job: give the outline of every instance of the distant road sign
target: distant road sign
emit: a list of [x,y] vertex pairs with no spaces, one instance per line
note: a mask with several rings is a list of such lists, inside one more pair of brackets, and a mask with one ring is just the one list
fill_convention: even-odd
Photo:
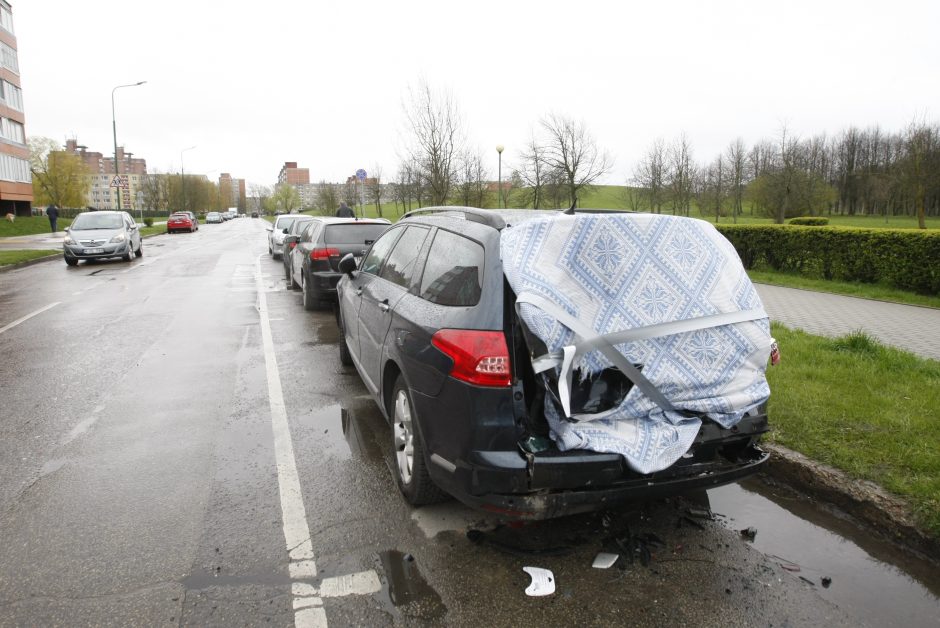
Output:
[[358,169],[356,172],[356,176],[360,181],[364,181],[366,179],[367,175],[366,171],[363,169]]
[[125,188],[129,187],[129,181],[127,175],[115,175],[110,182],[109,187],[116,188]]

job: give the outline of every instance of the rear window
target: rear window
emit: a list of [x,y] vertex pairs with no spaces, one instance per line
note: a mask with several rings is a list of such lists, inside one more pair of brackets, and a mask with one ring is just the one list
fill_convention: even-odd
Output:
[[382,223],[377,224],[373,223],[345,223],[343,224],[328,225],[325,230],[324,240],[325,244],[339,245],[346,244],[370,244],[376,240],[390,225]]
[[480,244],[451,232],[438,230],[430,250],[421,283],[421,298],[441,305],[458,306],[472,306],[477,304],[481,295],[484,260],[484,249]]

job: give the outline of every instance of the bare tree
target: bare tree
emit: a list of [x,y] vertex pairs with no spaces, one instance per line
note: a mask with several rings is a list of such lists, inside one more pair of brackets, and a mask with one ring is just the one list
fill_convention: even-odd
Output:
[[733,222],[737,222],[737,217],[743,213],[743,201],[746,173],[746,158],[744,141],[739,137],[730,144],[725,152],[728,166],[728,186]]
[[673,214],[689,215],[696,173],[694,164],[692,160],[691,147],[687,137],[684,133],[671,144],[667,152],[668,173],[667,178],[672,204]]
[[924,122],[912,122],[907,129],[904,136],[905,145],[907,156],[904,173],[913,201],[919,229],[926,229],[926,210],[928,185],[932,174],[936,184],[937,166],[940,159],[940,139],[937,128],[929,126]]
[[661,213],[664,194],[666,166],[666,152],[665,145],[662,139],[657,139],[647,152],[645,157],[635,166],[632,181],[636,185],[644,190],[648,197],[649,208],[651,212]]
[[322,179],[318,184],[315,199],[315,206],[319,214],[324,215],[333,215],[339,205],[339,193],[336,185],[329,183]]
[[464,136],[462,120],[457,107],[449,93],[435,93],[427,83],[422,81],[417,88],[409,90],[410,100],[404,105],[406,117],[412,134],[412,145],[409,150],[411,159],[417,167],[420,179],[427,185],[431,203],[443,206],[449,197],[454,180],[458,157],[463,150]]
[[579,191],[590,185],[609,172],[612,166],[612,161],[608,153],[600,151],[583,121],[576,121],[569,117],[557,114],[551,114],[541,120],[541,125],[547,136],[544,146],[544,158],[549,167],[556,172],[565,185],[569,201],[572,205],[576,203]]
[[521,168],[517,171],[525,191],[523,206],[530,206],[535,209],[539,209],[544,201],[543,196],[549,167],[545,159],[545,150],[536,140],[533,135],[529,142],[520,153]]
[[367,197],[372,204],[375,205],[378,217],[383,217],[381,202],[385,191],[382,186],[382,169],[378,164],[374,164],[372,168],[372,175],[369,180],[366,191]]
[[461,155],[459,160],[458,181],[456,189],[459,200],[464,206],[481,207],[487,207],[489,196],[487,188],[487,174],[484,164],[484,160],[478,147],[476,150],[465,150]]

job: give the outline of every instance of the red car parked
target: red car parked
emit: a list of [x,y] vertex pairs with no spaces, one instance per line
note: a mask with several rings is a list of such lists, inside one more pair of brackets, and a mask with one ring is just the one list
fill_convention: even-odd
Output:
[[172,213],[167,222],[167,232],[172,233],[178,231],[185,231],[192,232],[199,229],[198,221],[193,213],[188,211]]

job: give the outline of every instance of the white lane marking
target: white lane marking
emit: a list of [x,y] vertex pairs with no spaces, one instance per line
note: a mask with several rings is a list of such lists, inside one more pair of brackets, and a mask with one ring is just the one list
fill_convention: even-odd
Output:
[[352,595],[366,595],[375,593],[383,589],[375,569],[362,572],[324,579],[320,588],[320,598]]
[[[258,296],[261,329],[274,442],[285,541],[290,558],[290,574],[292,579],[313,578],[317,573],[313,550],[300,485],[287,418],[268,314],[267,301],[262,279],[260,260],[263,255],[259,255],[255,264],[255,274]],[[306,595],[308,586],[312,595],[305,600],[311,606],[295,610],[294,623],[297,628],[319,628],[328,626],[325,611],[313,585],[301,582],[293,582],[294,596],[299,587]]]
[[0,334],[1,334],[33,317],[46,311],[60,304],[62,302],[54,302],[46,306],[8,324],[0,329]]

